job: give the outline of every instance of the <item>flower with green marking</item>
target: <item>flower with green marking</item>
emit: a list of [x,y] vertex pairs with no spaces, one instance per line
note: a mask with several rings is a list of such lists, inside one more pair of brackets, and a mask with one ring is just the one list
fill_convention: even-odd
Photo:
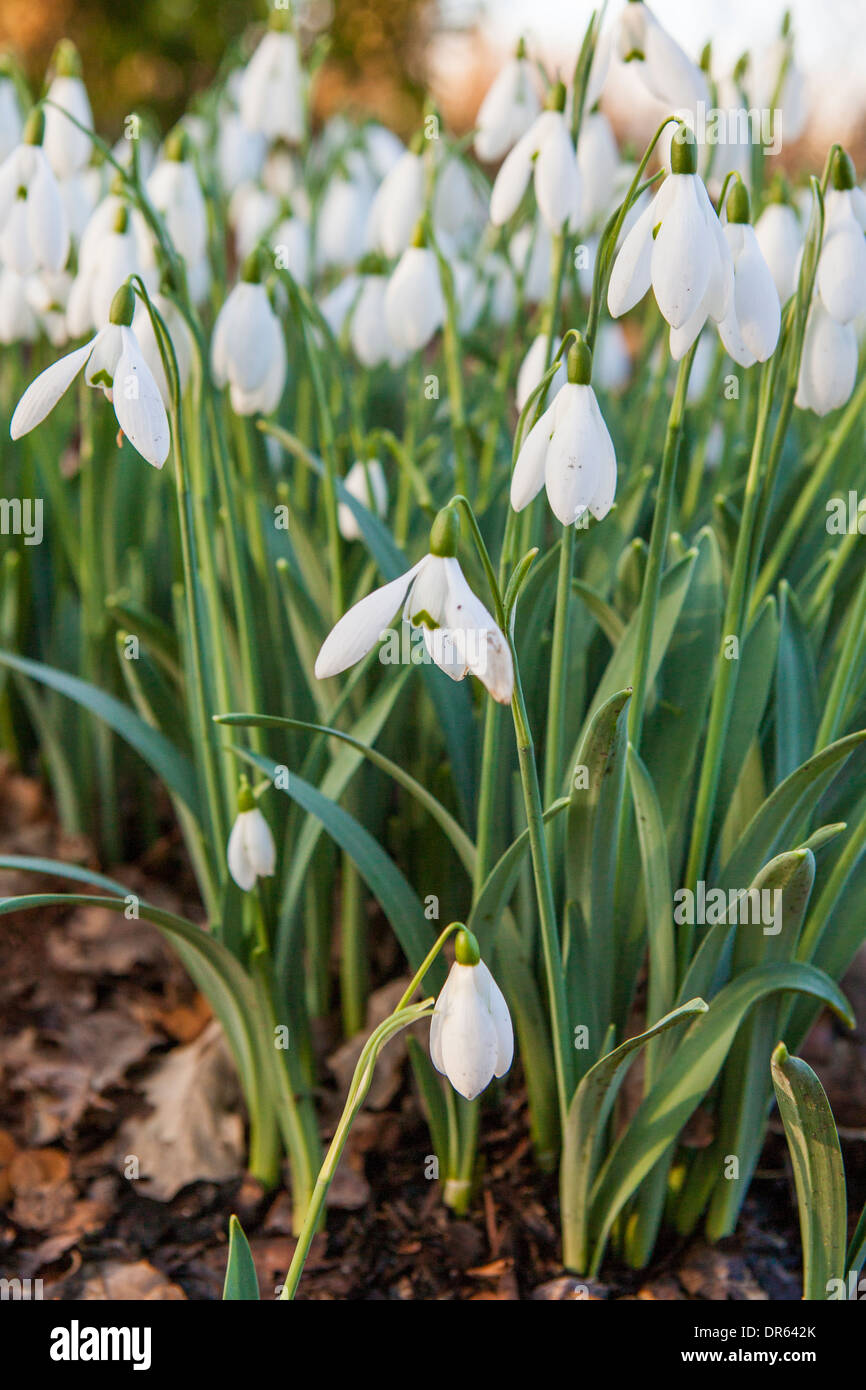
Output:
[[237,815],[227,843],[227,864],[232,878],[242,890],[247,891],[253,888],[259,878],[272,876],[275,868],[276,850],[272,833],[262,813],[257,807],[255,798],[248,784],[244,778],[239,789]]
[[831,168],[832,186],[825,198],[824,234],[816,275],[816,289],[827,312],[838,324],[848,324],[866,312],[866,196],[857,185],[853,163],[844,151],[836,150]]
[[516,462],[511,484],[511,504],[515,511],[522,511],[545,485],[551,509],[563,525],[573,525],[588,510],[599,520],[606,515],[613,503],[617,476],[615,450],[591,384],[592,353],[579,335],[567,356],[568,379],[525,438]]
[[34,108],[26,122],[21,141],[0,166],[0,261],[19,275],[29,275],[40,270],[60,271],[65,265],[69,251],[69,227],[57,180],[42,146],[46,119],[41,108]]
[[63,357],[41,373],[27,389],[18,403],[10,425],[10,436],[16,439],[29,432],[44,420],[83,369],[87,385],[101,388],[108,400],[112,402],[120,429],[139,454],[155,467],[161,468],[168,456],[170,441],[169,423],[158,387],[142,353],[131,325],[135,307],[135,296],[128,282],[118,290],[111,305],[109,321],[88,343]]
[[727,200],[727,221],[723,230],[731,255],[734,273],[734,288],[727,311],[718,324],[719,334],[726,351],[740,366],[748,367],[767,360],[776,349],[781,323],[781,307],[774,280],[749,221],[749,196],[743,183],[738,180],[732,187]]
[[670,350],[676,361],[692,346],[709,316],[718,322],[728,309],[733,288],[733,271],[730,252],[720,223],[697,169],[697,148],[691,132],[682,124],[671,145],[671,173],[625,238],[614,263],[608,288],[608,308],[615,319],[637,304],[652,286],[659,309],[671,327]]
[[559,235],[565,227],[576,228],[580,210],[580,177],[575,149],[564,110],[565,88],[558,82],[551,92],[546,109],[539,114],[505,159],[494,181],[490,204],[490,219],[494,226],[502,226],[515,214],[531,179],[540,215],[552,235]]
[[500,69],[482,101],[476,120],[475,153],[483,162],[494,162],[502,158],[526,133],[540,113],[536,74],[532,64],[525,55],[525,48],[522,40],[515,55]]
[[306,81],[301,61],[297,39],[287,23],[281,23],[290,12],[272,10],[271,26],[262,39],[242,74],[239,85],[238,96],[240,116],[248,131],[261,133],[270,141],[281,139],[290,144],[300,144],[305,134],[305,99]]
[[477,939],[464,929],[457,934],[454,963],[436,1003],[431,1021],[430,1042],[431,1060],[438,1071],[446,1076],[456,1091],[471,1101],[486,1088],[494,1077],[502,1077],[509,1069],[513,1059],[513,1028],[507,1004],[489,969],[481,959]]
[[425,647],[432,661],[454,680],[463,680],[468,673],[478,677],[496,701],[509,704],[513,689],[513,664],[508,642],[490,613],[469,587],[455,554],[460,522],[453,507],[439,512],[431,531],[430,552],[407,572],[360,600],[340,619],[323,644],[315,664],[315,675],[320,679],[337,675],[364,657],[388,629],[402,603],[404,620],[422,630]]
[[211,366],[215,382],[220,387],[229,386],[232,407],[238,415],[268,414],[275,410],[281,398],[286,381],[287,357],[282,328],[264,287],[260,282],[256,257],[252,256],[244,266],[241,280],[230,292],[216,319],[211,345]]
[[54,172],[59,179],[67,180],[80,172],[91,160],[92,142],[87,132],[93,129],[92,111],[86,89],[82,80],[80,59],[74,44],[65,38],[56,47],[52,63],[54,74],[46,93],[45,126],[43,149]]
[[426,346],[444,321],[445,308],[436,256],[427,244],[421,224],[415,230],[412,244],[405,250],[390,277],[384,296],[385,318],[388,332],[393,343],[407,353],[418,351]]

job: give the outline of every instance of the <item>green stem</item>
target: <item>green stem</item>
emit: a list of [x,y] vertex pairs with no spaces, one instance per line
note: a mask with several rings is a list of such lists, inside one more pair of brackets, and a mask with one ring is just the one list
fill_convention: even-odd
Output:
[[576,532],[573,524],[562,527],[560,550],[550,671],[545,757],[544,804],[549,806],[556,797],[562,779],[560,766],[565,720],[565,697],[568,672],[571,617],[572,583]]

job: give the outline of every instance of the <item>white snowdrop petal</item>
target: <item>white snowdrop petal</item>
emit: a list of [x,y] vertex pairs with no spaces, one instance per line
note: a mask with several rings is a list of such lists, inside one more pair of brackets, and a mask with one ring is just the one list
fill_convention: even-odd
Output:
[[551,405],[539,418],[525,438],[518,454],[511,482],[510,499],[512,508],[519,512],[530,503],[544,484],[546,455],[554,425],[553,409]]
[[651,284],[652,253],[654,244],[652,235],[654,228],[661,222],[671,197],[673,179],[669,177],[655,196],[639,216],[625,237],[614,261],[608,288],[608,307],[612,317],[618,318],[637,304],[645,295]]
[[558,234],[575,210],[579,194],[579,176],[575,152],[563,117],[559,116],[558,120],[549,122],[535,162],[534,175],[534,187],[539,210],[552,234]]
[[18,403],[10,424],[10,437],[16,439],[29,432],[47,416],[88,361],[96,340],[95,339],[60,359],[44,370],[27,389]]
[[467,1099],[472,1100],[483,1091],[493,1078],[499,1051],[497,1031],[491,1014],[480,998],[475,976],[477,967],[456,964],[452,969],[453,982],[448,1011],[440,1033],[439,1046],[444,1070],[453,1087]]
[[673,328],[681,327],[704,297],[710,277],[714,250],[712,233],[707,223],[696,186],[698,175],[670,175],[674,188],[651,251],[651,274],[653,290],[661,313]]
[[243,815],[239,815],[234,822],[227,845],[227,864],[232,878],[243,891],[248,891],[255,886],[256,874],[247,851],[245,827],[243,821]]
[[356,604],[340,619],[322,645],[315,664],[315,675],[320,679],[339,674],[359,660],[369,652],[392,621],[400,607],[413,579],[425,563],[423,559],[403,575],[374,591]]
[[532,157],[535,152],[534,138],[535,124],[517,143],[507,156],[496,175],[491,193],[490,219],[494,226],[502,226],[514,215],[526,190],[532,174]]
[[170,444],[170,432],[165,406],[154,378],[142,355],[132,330],[124,327],[121,331],[123,345],[114,376],[113,401],[116,416],[121,429],[137,452],[155,467],[161,468],[168,456]]

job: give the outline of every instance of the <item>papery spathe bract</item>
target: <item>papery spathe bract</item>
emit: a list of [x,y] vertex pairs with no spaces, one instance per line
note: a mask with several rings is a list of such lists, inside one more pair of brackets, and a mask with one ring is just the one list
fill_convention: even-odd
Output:
[[[381,463],[378,459],[359,459],[353,464],[343,481],[343,486],[350,495],[381,518],[386,514],[388,502],[388,486]],[[351,541],[360,539],[362,534],[354,513],[348,503],[340,502],[338,508],[338,525],[344,540]]]
[[468,1100],[474,1100],[496,1078],[503,1076],[512,1065],[514,1044],[512,1023],[504,996],[480,956],[476,939],[470,933],[462,932],[457,937],[456,959],[436,1002],[431,1021],[430,1038],[430,1057],[436,1069],[448,1078],[455,1090]]
[[156,467],[162,467],[169,453],[170,435],[166,412],[158,387],[142,354],[131,325],[135,298],[127,284],[118,292],[111,310],[111,319],[91,341],[57,361],[40,374],[21,397],[10,423],[10,435],[14,440],[32,430],[47,416],[83,369],[88,386],[101,388],[113,405],[120,429],[140,455]]
[[277,407],[285,385],[287,362],[283,332],[264,287],[255,280],[241,280],[231,291],[217,316],[211,344],[211,366],[215,382],[220,387],[229,386],[232,407],[239,415],[269,414]]
[[531,63],[523,56],[522,45],[518,55],[510,59],[499,71],[481,103],[476,121],[475,152],[479,159],[486,162],[494,162],[502,158],[528,130],[540,111],[536,74]]

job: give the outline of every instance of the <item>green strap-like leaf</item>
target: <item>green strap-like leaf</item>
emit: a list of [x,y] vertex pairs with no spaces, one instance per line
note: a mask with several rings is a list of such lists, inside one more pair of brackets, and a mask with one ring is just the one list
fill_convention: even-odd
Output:
[[232,1214],[229,1225],[229,1251],[222,1297],[223,1301],[252,1300],[259,1300],[260,1296],[256,1271],[248,1241],[237,1217]]
[[43,664],[0,650],[0,663],[5,665],[68,697],[103,721],[136,751],[174,794],[182,800],[196,819],[200,819],[198,790],[195,770],[186,757],[160,732],[149,725],[119,700],[77,677]]
[[693,1020],[696,1014],[706,1013],[708,1007],[702,999],[694,999],[672,1011],[643,1033],[627,1040],[596,1062],[583,1077],[570,1104],[567,1118],[560,1175],[560,1194],[567,1244],[564,1254],[565,1266],[580,1273],[585,1273],[588,1257],[588,1201],[604,1127],[621,1084],[638,1051],[650,1041],[668,1029]]
[[825,1300],[845,1296],[846,1246],[846,1193],[844,1172],[837,1131],[827,1097],[814,1071],[801,1059],[791,1056],[781,1042],[772,1054],[771,1074],[793,1166],[803,1250],[803,1298],[809,1300]]

